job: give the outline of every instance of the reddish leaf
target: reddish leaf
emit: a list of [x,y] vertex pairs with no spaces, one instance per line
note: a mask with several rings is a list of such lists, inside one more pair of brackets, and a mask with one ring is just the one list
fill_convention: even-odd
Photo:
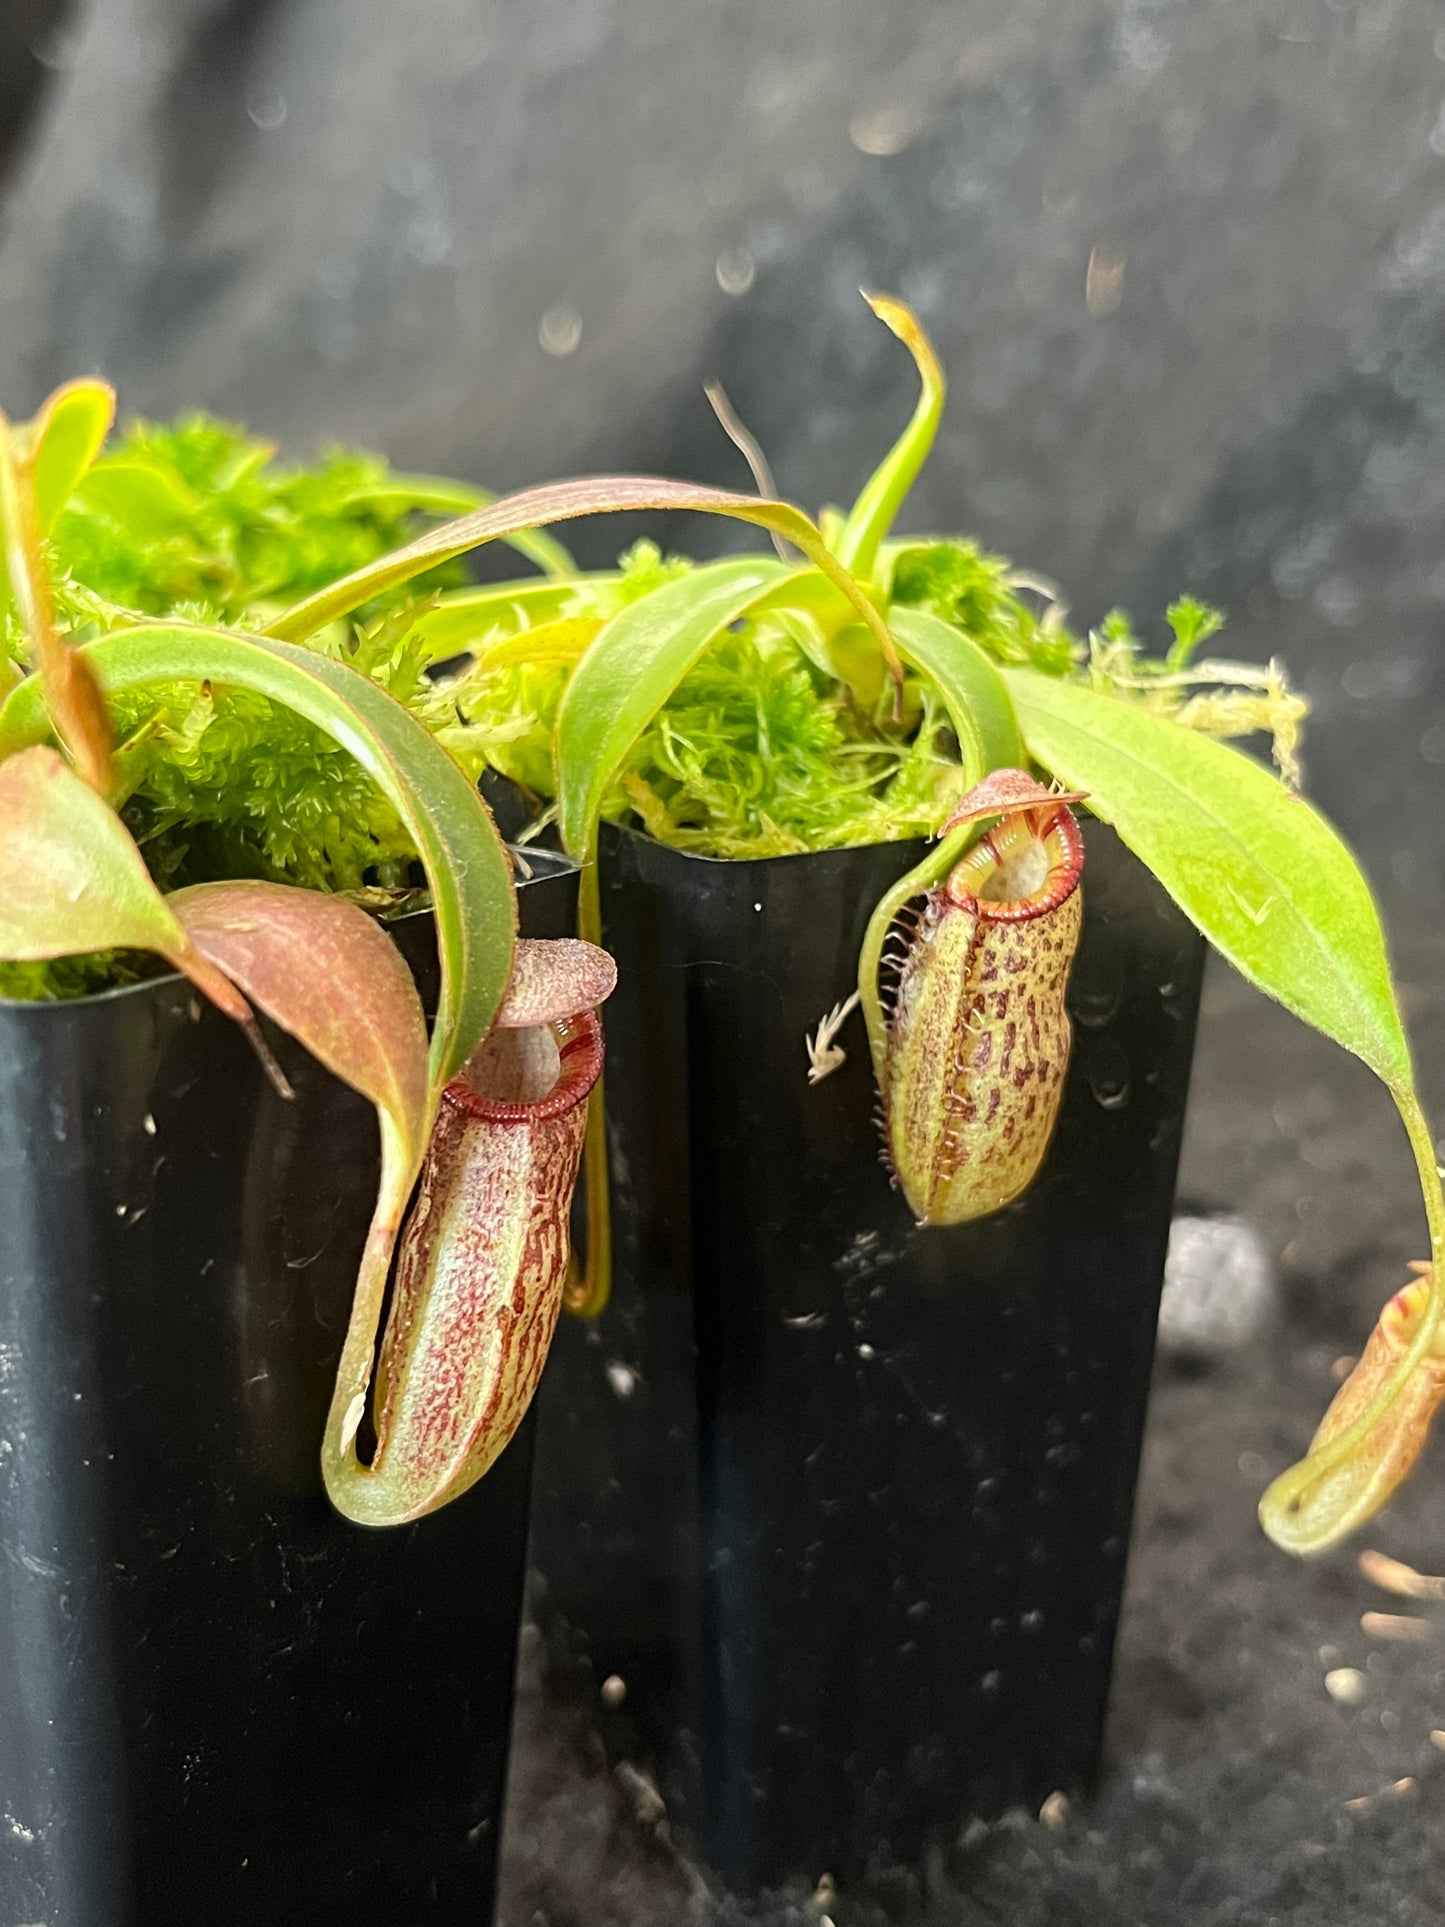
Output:
[[40,745],[0,762],[0,957],[15,961],[38,960],[107,949],[140,949],[164,955],[231,1018],[250,1025],[250,1008],[220,970],[197,951],[175,914],[152,881],[136,845],[115,813],[54,751]]

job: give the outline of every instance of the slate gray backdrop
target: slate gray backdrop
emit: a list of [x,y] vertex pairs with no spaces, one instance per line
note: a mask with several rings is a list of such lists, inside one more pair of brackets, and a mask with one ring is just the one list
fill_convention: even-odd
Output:
[[783,488],[808,504],[849,495],[912,402],[908,365],[856,297],[860,282],[898,290],[922,311],[955,383],[939,454],[911,512],[917,526],[962,527],[1061,579],[1083,621],[1121,600],[1144,618],[1182,586],[1226,603],[1237,654],[1284,654],[1316,700],[1311,787],[1373,859],[1391,896],[1439,876],[1437,821],[1445,794],[1445,332],[1445,10],[1426,0],[495,0],[98,0],[45,29],[46,0],[22,0],[5,31],[43,53],[46,86],[10,184],[0,243],[0,398],[22,411],[67,373],[104,369],[131,411],[203,405],[242,415],[298,452],[336,435],[504,487],[598,463],[740,479],[699,392],[717,374],[770,452]]

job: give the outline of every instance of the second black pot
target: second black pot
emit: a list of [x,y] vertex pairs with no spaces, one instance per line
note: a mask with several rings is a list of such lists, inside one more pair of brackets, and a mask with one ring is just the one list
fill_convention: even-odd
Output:
[[607,1016],[617,1255],[614,1301],[595,1326],[564,1322],[543,1387],[533,1546],[554,1646],[568,1634],[609,1689],[608,1741],[650,1768],[701,1856],[737,1887],[860,1876],[958,1830],[968,1817],[1087,1788],[1098,1766],[1193,1039],[1203,944],[1159,887],[1104,827],[1088,825],[1084,934],[1069,993],[1076,1038],[1062,1117],[1042,1174],[1025,1198],[985,1223],[919,1231],[880,1162],[872,1074],[860,1018],[841,1030],[847,1063],[811,1088],[804,1040],[853,986],[863,926],[882,892],[920,853],[897,845],[751,863],[701,861],[616,831],[603,844],[604,935],[622,970]]

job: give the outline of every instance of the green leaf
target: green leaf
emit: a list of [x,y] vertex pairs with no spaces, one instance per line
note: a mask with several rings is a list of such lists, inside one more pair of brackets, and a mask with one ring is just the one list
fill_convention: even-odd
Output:
[[864,294],[874,313],[908,347],[920,375],[921,393],[914,414],[897,443],[864,486],[839,535],[836,554],[844,567],[866,580],[871,579],[880,547],[926,460],[936,436],[946,394],[946,379],[935,352],[912,310],[893,297]]
[[[510,977],[516,922],[510,862],[486,807],[461,769],[418,721],[386,692],[345,664],[303,648],[254,636],[176,624],[155,624],[111,632],[78,650],[108,695],[148,684],[214,680],[262,694],[312,722],[352,754],[397,809],[421,856],[431,885],[442,968],[442,989],[431,1047],[432,1079],[438,1086],[457,1074],[490,1028]],[[47,738],[49,727],[40,691],[33,676],[13,691],[0,710],[0,760]]]
[[142,528],[153,538],[190,533],[202,512],[201,504],[179,473],[139,452],[111,455],[91,469],[78,489],[79,503],[89,512],[111,517],[123,526]]
[[223,975],[198,954],[166,899],[157,891],[136,845],[110,807],[53,749],[36,745],[0,764],[0,957],[17,963],[113,949],[141,949],[164,956],[235,1020],[248,1023],[250,1010]]
[[557,714],[555,748],[560,827],[565,847],[584,860],[591,859],[602,804],[632,746],[712,641],[778,587],[783,576],[803,574],[769,558],[755,555],[707,564],[619,611],[597,634],[569,681]]
[[1394,994],[1379,917],[1366,880],[1339,836],[1308,804],[1243,754],[1139,708],[1079,686],[1020,670],[1005,672],[1029,752],[1068,787],[1087,793],[1090,807],[1150,869],[1200,930],[1247,979],[1363,1059],[1397,1093],[1411,1090],[1413,1069]]
[[102,449],[114,419],[115,391],[106,383],[93,379],[81,379],[65,384],[48,398],[30,425],[30,456],[37,511],[41,529],[48,532]]
[[498,633],[509,635],[565,616],[591,583],[616,584],[622,577],[615,571],[603,576],[581,576],[566,581],[547,578],[445,593],[434,606],[417,615],[410,633],[419,640],[423,661],[432,664],[476,649]]
[[809,517],[791,504],[654,477],[600,477],[554,483],[521,492],[428,533],[299,602],[269,625],[268,634],[299,641],[352,609],[436,565],[490,541],[510,536],[519,530],[587,515],[634,510],[687,510],[721,515],[770,530],[793,544],[840,589],[872,631],[891,673],[901,678],[901,667],[889,629],[870,598],[838,563]]
[[[11,432],[14,459],[28,468],[35,507],[35,520],[39,534],[49,533],[64,506],[102,448],[114,417],[115,394],[108,384],[91,378],[69,382],[50,395],[30,423]],[[0,545],[0,605],[8,601],[12,593],[10,573],[4,545]]]
[[894,605],[889,612],[889,624],[903,657],[937,686],[958,736],[967,785],[971,788],[993,769],[1018,767],[1023,761],[1023,746],[1013,702],[1000,671],[969,635],[927,611]]

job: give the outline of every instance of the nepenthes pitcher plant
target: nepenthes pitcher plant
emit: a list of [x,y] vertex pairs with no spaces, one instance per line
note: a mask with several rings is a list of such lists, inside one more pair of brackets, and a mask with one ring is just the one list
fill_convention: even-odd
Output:
[[[1143,659],[1107,623],[1086,649],[1036,623],[1032,654],[1016,628],[985,649],[962,602],[930,591],[962,552],[945,538],[893,539],[892,525],[938,433],[944,375],[917,318],[898,301],[870,297],[875,312],[912,353],[921,389],[911,421],[848,511],[809,516],[774,493],[760,469],[756,496],[646,476],[590,478],[529,489],[440,526],[243,632],[135,621],[71,648],[56,635],[45,574],[45,530],[104,438],[111,397],[101,384],[70,384],[28,425],[4,431],[0,489],[8,579],[29,635],[32,669],[0,704],[0,955],[26,959],[122,945],[159,951],[238,1021],[251,1023],[250,997],[375,1100],[382,1122],[384,1177],[322,1459],[336,1503],[369,1524],[419,1516],[481,1475],[533,1383],[559,1289],[584,1316],[606,1304],[611,1240],[599,1054],[581,1004],[524,1027],[551,1039],[533,1050],[497,1027],[513,980],[515,916],[507,861],[473,785],[434,737],[324,643],[334,624],[425,571],[482,544],[578,516],[636,509],[705,511],[766,529],[779,549],[690,566],[619,606],[616,580],[562,569],[537,602],[564,680],[547,744],[560,837],[581,866],[580,936],[599,938],[598,833],[603,815],[627,807],[628,757],[706,651],[743,629],[798,655],[835,701],[883,737],[929,711],[951,733],[949,802],[935,848],[873,914],[860,962],[859,995],[883,1108],[887,1158],[922,1225],[969,1222],[1018,1198],[1044,1158],[1068,1065],[1065,983],[1080,923],[1082,847],[1070,805],[1084,798],[1248,980],[1366,1061],[1397,1102],[1420,1174],[1432,1246],[1430,1266],[1395,1299],[1303,1461],[1270,1488],[1260,1510],[1270,1536],[1296,1552],[1329,1546],[1377,1508],[1413,1462],[1445,1387],[1445,1204],[1371,892],[1347,847],[1297,791],[1297,719],[1277,668],[1192,660],[1208,624],[1179,629],[1164,660]],[[379,960],[348,1003],[321,969],[286,971],[276,959],[326,949],[325,912],[272,898],[201,925],[199,905],[161,898],[116,812],[106,696],[148,680],[227,681],[293,707],[358,758],[410,830],[432,889],[443,962],[443,1000],[430,1038]],[[416,616],[439,664],[478,621],[502,624],[505,649],[526,656],[531,584],[473,590]],[[588,1216],[585,1268],[559,1288],[560,1228],[584,1113]],[[373,1365],[392,1254],[417,1181],[422,1184],[395,1278],[389,1332]],[[254,935],[251,975],[236,963],[237,923],[290,930],[284,945]],[[1272,735],[1278,776],[1218,738]],[[369,1411],[378,1446],[364,1463],[355,1449]],[[527,1151],[507,1106],[529,1113]],[[386,1021],[361,1018],[379,996]]]

